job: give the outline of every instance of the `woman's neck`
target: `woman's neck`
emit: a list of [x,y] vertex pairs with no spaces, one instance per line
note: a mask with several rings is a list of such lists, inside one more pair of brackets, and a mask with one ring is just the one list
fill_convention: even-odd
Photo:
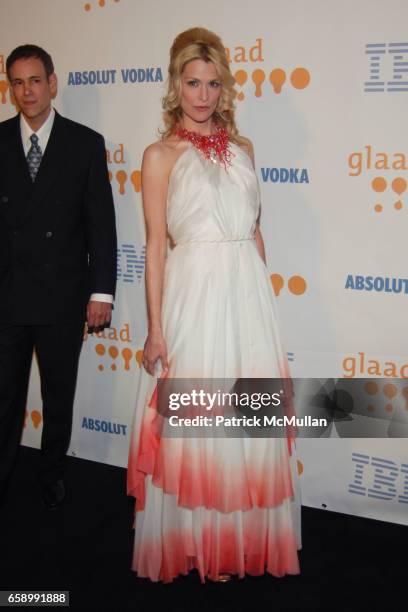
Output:
[[188,131],[197,133],[203,136],[209,136],[215,132],[215,124],[212,118],[205,122],[196,122],[188,117],[183,117],[180,122],[180,127]]

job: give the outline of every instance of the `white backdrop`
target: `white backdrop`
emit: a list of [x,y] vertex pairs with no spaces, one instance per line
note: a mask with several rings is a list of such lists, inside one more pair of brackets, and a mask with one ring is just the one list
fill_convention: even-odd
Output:
[[[219,33],[228,49],[239,92],[238,119],[241,132],[253,140],[263,201],[262,225],[271,277],[276,293],[293,376],[408,377],[406,308],[408,287],[406,264],[407,206],[407,129],[406,113],[408,94],[408,4],[403,0],[230,0],[195,3],[179,0],[56,0],[2,0],[0,7],[2,34],[0,45],[0,120],[14,115],[4,72],[6,57],[15,46],[28,42],[39,44],[52,54],[59,79],[59,93],[54,106],[64,115],[95,128],[105,136],[118,222],[118,291],[111,329],[96,337],[85,337],[76,398],[70,454],[116,465],[126,466],[129,430],[146,328],[143,278],[145,241],[140,192],[140,165],[144,147],[157,138],[170,44],[179,31],[199,24]],[[408,447],[406,439],[330,439],[297,441],[303,496],[306,505],[408,524]],[[41,404],[37,369],[33,366],[23,443],[38,447],[41,433]],[[380,385],[377,400],[387,405]]]

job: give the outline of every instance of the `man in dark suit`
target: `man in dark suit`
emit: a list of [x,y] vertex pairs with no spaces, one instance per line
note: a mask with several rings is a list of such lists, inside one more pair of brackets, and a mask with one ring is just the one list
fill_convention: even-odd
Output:
[[20,112],[17,116],[0,124],[0,495],[4,490],[12,469],[21,436],[32,356],[35,348],[40,374],[43,405],[43,423],[40,476],[44,503],[49,507],[58,507],[65,498],[64,460],[70,441],[74,395],[85,320],[90,328],[100,328],[109,324],[116,280],[116,236],[113,200],[108,175],[103,137],[89,128],[62,117],[52,108],[51,103],[57,92],[57,80],[51,58],[47,52],[33,44],[15,48],[6,61],[7,73],[13,95]]

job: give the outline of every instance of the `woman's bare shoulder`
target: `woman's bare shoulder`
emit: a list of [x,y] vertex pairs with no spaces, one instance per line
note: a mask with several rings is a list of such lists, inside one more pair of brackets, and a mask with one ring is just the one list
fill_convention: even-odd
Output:
[[144,162],[156,164],[156,163],[167,164],[171,166],[180,154],[185,148],[185,143],[178,138],[173,136],[168,137],[168,138],[154,142],[147,147],[144,152],[143,157]]
[[163,141],[157,141],[147,146],[143,154],[143,160],[149,162],[162,161],[166,154],[166,148],[164,145]]
[[242,137],[242,141],[239,144],[240,148],[248,155],[254,165],[254,149],[251,140],[245,137]]

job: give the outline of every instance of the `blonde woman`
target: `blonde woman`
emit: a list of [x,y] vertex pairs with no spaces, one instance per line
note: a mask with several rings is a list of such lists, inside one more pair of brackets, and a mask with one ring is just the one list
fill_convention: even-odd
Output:
[[[289,375],[280,339],[274,296],[266,270],[264,246],[258,223],[260,200],[251,142],[239,135],[234,118],[234,83],[221,39],[204,28],[192,28],[176,37],[170,52],[168,91],[163,101],[165,128],[162,139],[145,149],[142,167],[142,192],[147,235],[146,283],[148,326],[129,457],[128,492],[136,498],[134,569],[140,577],[167,582],[196,568],[201,580],[227,580],[231,576],[260,575],[267,572],[276,576],[299,573],[297,550],[300,546],[299,501],[292,446],[283,438],[174,437],[161,435],[155,390],[157,369],[167,378],[269,378]],[[174,246],[167,257],[167,233]]]

